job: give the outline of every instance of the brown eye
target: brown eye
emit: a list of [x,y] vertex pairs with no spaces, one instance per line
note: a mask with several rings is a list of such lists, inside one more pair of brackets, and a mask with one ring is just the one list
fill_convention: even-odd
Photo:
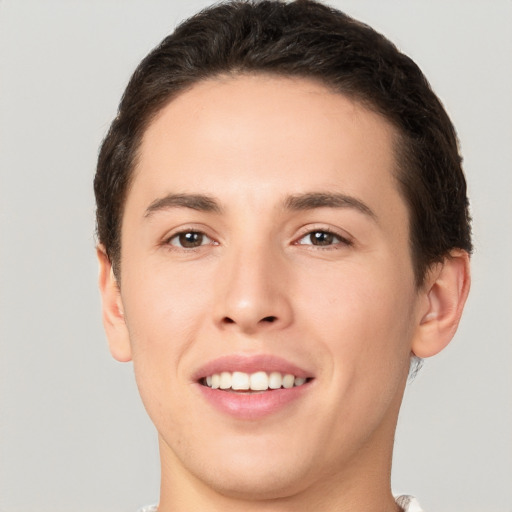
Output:
[[186,232],[179,233],[170,238],[168,243],[171,245],[183,248],[195,248],[212,242],[212,240],[203,233],[195,231],[188,231]]
[[309,234],[312,245],[320,245],[318,246],[332,245],[336,237],[331,233],[323,231],[316,231]]
[[335,245],[342,244],[350,245],[350,242],[344,238],[329,231],[321,230],[316,230],[308,233],[300,239],[297,243],[301,245],[324,246],[331,246]]

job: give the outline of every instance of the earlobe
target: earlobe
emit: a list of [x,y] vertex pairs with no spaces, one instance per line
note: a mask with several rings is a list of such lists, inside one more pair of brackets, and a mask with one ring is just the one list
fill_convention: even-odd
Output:
[[421,358],[431,357],[445,348],[453,337],[457,329],[470,288],[470,277],[469,256],[467,252],[462,250],[452,250],[442,263],[433,266],[427,278],[423,292],[425,298],[423,310],[419,314],[420,319],[412,345],[412,353]]
[[99,287],[102,300],[102,317],[104,327],[107,337],[111,354],[117,360],[121,362],[126,362],[131,360],[131,348],[129,340],[128,330],[126,325],[118,282],[114,274],[110,260],[103,246],[99,244],[96,249],[99,267]]

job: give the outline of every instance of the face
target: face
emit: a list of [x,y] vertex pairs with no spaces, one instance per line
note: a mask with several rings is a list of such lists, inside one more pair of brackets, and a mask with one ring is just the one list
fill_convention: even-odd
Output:
[[395,423],[408,370],[411,344],[419,318],[420,297],[415,287],[409,247],[408,213],[394,177],[393,128],[380,116],[312,81],[260,76],[243,76],[201,82],[165,106],[146,131],[126,204],[122,227],[120,306],[126,327],[126,358],[132,357],[141,397],[159,433],[163,465],[181,477],[192,478],[226,494],[277,497],[349,475],[362,465],[379,464],[390,455]]

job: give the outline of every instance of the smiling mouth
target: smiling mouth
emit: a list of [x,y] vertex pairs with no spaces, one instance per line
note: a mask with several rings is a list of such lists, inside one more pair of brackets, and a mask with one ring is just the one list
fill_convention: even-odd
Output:
[[271,372],[259,371],[252,373],[247,373],[238,371],[232,372],[225,371],[207,376],[200,380],[200,384],[210,388],[223,391],[248,393],[255,392],[262,392],[280,389],[289,389],[301,386],[311,380],[310,378],[298,377],[292,374],[278,372],[276,371]]

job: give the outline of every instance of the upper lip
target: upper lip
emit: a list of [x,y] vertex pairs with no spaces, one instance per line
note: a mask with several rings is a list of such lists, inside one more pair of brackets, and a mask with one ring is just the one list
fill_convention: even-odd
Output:
[[279,372],[283,374],[291,374],[297,377],[312,378],[313,374],[307,370],[278,356],[267,354],[250,355],[242,354],[234,354],[219,357],[204,364],[193,373],[192,378],[196,382],[208,376],[224,372],[231,372],[238,371],[248,373],[254,373],[258,371],[274,372]]

